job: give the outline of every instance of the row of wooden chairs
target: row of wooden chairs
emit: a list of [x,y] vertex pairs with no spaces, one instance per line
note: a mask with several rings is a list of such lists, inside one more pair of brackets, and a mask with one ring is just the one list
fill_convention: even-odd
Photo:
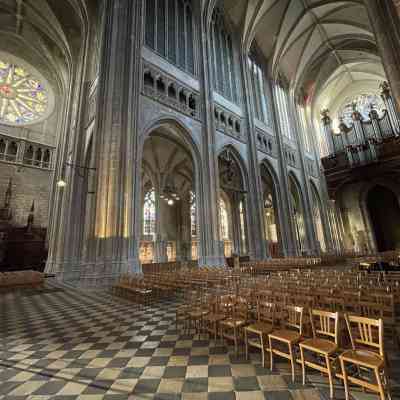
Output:
[[[356,384],[378,393],[383,400],[386,392],[390,399],[390,389],[387,377],[383,336],[383,320],[343,313],[351,343],[351,350],[340,350],[339,313],[316,309],[309,309],[309,319],[312,329],[311,338],[306,338],[304,327],[306,308],[302,306],[277,304],[265,300],[263,294],[259,294],[256,309],[256,318],[250,318],[251,308],[245,298],[233,295],[215,296],[206,296],[201,300],[192,293],[192,304],[185,304],[177,309],[177,320],[182,320],[187,328],[194,327],[199,334],[203,328],[217,340],[217,336],[234,342],[235,351],[237,355],[239,342],[244,339],[246,356],[248,358],[249,346],[261,349],[262,363],[265,368],[265,354],[269,353],[271,371],[274,364],[274,355],[290,360],[293,380],[295,379],[295,362],[302,366],[303,382],[306,378],[306,367],[315,369],[328,375],[330,387],[330,394],[333,399],[334,389],[333,380],[335,376],[343,380],[347,399],[349,398],[349,383]],[[366,368],[373,371],[376,380],[375,384],[352,374],[348,368],[349,365],[356,366],[356,372]],[[359,352],[359,345],[370,348],[366,351]],[[316,360],[310,359],[309,353],[314,353]],[[338,363],[342,366],[339,372]]]

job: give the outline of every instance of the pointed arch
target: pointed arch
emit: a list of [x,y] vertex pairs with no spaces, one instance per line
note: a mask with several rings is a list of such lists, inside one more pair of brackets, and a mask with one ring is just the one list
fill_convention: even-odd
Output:
[[282,255],[283,244],[282,227],[282,222],[284,217],[282,214],[282,207],[278,206],[281,204],[281,194],[278,176],[268,159],[264,159],[260,165],[260,172],[262,184],[263,195],[264,227],[266,243],[268,250],[268,254],[273,257]]

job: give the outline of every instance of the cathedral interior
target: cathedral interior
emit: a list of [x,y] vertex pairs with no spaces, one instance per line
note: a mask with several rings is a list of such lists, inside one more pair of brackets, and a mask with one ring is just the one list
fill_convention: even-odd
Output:
[[400,399],[400,0],[0,0],[0,399],[134,399],[229,400]]

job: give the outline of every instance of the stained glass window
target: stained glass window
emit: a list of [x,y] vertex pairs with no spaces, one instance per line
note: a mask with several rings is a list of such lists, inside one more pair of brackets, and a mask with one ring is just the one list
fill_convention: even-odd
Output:
[[225,200],[221,197],[219,202],[220,222],[220,229],[221,239],[224,240],[228,240],[229,238],[229,232],[228,215],[227,206]]
[[153,188],[146,193],[144,200],[143,215],[143,235],[150,235],[154,236],[155,234],[156,209],[155,202],[155,192]]
[[191,235],[192,237],[196,237],[197,233],[197,228],[196,209],[196,197],[194,192],[192,191],[190,191],[190,206],[191,226]]
[[246,242],[245,223],[245,214],[244,208],[243,201],[240,201],[239,206],[240,226],[241,237],[242,251],[244,253],[246,253]]
[[30,124],[36,122],[44,117],[49,105],[49,96],[47,91],[42,82],[23,68],[14,64],[5,62],[0,60],[0,122],[5,124],[16,125]]

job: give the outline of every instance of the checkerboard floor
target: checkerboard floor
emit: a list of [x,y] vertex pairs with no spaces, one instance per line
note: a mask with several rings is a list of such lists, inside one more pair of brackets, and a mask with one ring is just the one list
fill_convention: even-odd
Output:
[[[300,369],[297,370],[296,383],[292,383],[288,364],[277,362],[274,372],[261,366],[259,353],[252,353],[248,362],[242,355],[234,356],[232,348],[209,339],[205,335],[201,339],[175,331],[175,302],[164,302],[148,307],[140,307],[125,300],[94,292],[89,293],[48,283],[42,290],[24,290],[14,294],[0,294],[0,399],[29,399],[33,400],[60,399],[106,399],[110,400],[137,399],[229,400],[234,399],[300,400],[329,399],[329,389],[327,379],[310,371],[307,385],[301,385]],[[392,350],[390,364],[393,380],[394,399],[400,399],[400,355]],[[354,389],[351,396],[355,400],[378,399],[376,396]],[[336,398],[343,399],[345,394],[337,381]]]

